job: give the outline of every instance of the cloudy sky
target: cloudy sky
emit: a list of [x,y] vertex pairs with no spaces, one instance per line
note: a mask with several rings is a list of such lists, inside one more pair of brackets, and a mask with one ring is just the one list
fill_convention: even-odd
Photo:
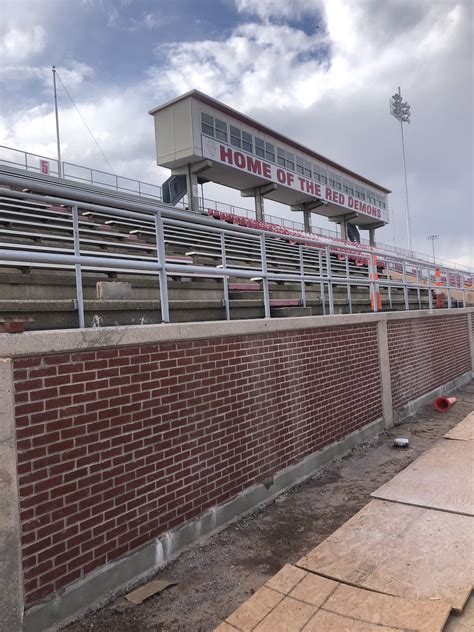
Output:
[[[413,243],[416,250],[431,252],[425,235],[438,233],[437,254],[473,266],[474,223],[473,192],[473,3],[469,0],[0,0],[0,144],[55,157],[56,150],[50,65],[54,64],[116,173],[160,183],[168,176],[154,164],[153,120],[147,113],[150,108],[195,87],[392,190],[390,204],[395,221],[379,233],[380,240],[406,247],[405,208],[399,124],[388,113],[388,101],[399,85],[412,108],[412,123],[405,128]],[[110,171],[62,88],[59,93],[63,159]],[[248,206],[238,193],[207,184],[205,196]],[[267,211],[291,214],[283,207],[269,204]],[[327,227],[323,217],[313,222]]]

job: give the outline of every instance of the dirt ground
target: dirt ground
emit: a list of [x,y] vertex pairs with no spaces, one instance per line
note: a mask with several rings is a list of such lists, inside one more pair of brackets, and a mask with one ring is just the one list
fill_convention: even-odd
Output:
[[[195,544],[154,577],[178,583],[139,605],[130,605],[123,597],[66,627],[67,632],[204,632],[211,631],[286,563],[294,563],[350,518],[369,501],[371,492],[390,479],[432,445],[474,409],[474,381],[454,393],[459,402],[446,413],[435,413],[431,406],[426,406],[400,426],[354,449],[350,455],[332,461],[303,483],[282,494],[273,502],[234,523],[226,529]],[[394,437],[409,437],[409,449],[392,448]]]

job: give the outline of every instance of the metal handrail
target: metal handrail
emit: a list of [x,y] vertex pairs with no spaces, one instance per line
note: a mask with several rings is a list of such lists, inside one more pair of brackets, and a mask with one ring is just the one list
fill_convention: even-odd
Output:
[[[74,241],[74,254],[33,251],[26,245],[0,249],[0,262],[14,262],[65,265],[74,267],[76,274],[76,301],[80,328],[85,326],[84,303],[82,292],[82,268],[119,269],[135,272],[146,271],[155,272],[159,275],[161,317],[164,322],[170,322],[167,286],[167,275],[182,276],[196,274],[225,279],[230,277],[257,278],[262,280],[265,318],[271,317],[271,308],[269,286],[269,281],[293,281],[301,284],[301,304],[306,304],[305,284],[320,284],[322,297],[327,289],[329,313],[334,314],[334,286],[346,286],[351,311],[350,291],[352,286],[365,286],[369,289],[373,311],[379,311],[378,299],[381,286],[387,288],[391,305],[391,288],[403,288],[405,299],[405,308],[409,310],[408,289],[416,289],[420,309],[422,305],[421,292],[427,292],[430,309],[432,305],[432,281],[435,277],[430,266],[415,266],[416,282],[412,282],[408,277],[405,260],[397,255],[393,255],[393,265],[402,266],[402,280],[378,279],[376,257],[372,248],[361,253],[361,249],[347,244],[343,248],[303,236],[287,235],[262,229],[223,223],[210,217],[190,213],[162,205],[159,209],[141,202],[127,201],[117,207],[117,199],[86,193],[77,194],[75,198],[63,197],[59,185],[41,183],[36,186],[40,193],[31,193],[25,190],[5,189],[1,194],[12,199],[63,205],[72,209],[72,229]],[[104,214],[154,223],[155,234],[156,260],[129,259],[114,255],[94,256],[81,254],[81,228],[78,221],[78,208],[92,211],[98,215]],[[166,260],[164,233],[164,225],[190,228],[197,224],[202,232],[219,235],[221,246],[220,257],[222,263],[216,266],[175,263]],[[228,264],[225,248],[226,237],[243,234],[260,244],[260,266],[243,269]],[[300,244],[301,257],[298,272],[270,272],[267,267],[266,248],[275,238],[280,241]],[[448,296],[448,307],[452,306],[453,285],[462,293],[464,307],[466,303],[465,273],[445,268],[446,283],[442,285]],[[304,259],[307,248],[312,255],[315,248],[319,251],[319,274],[305,274]],[[366,277],[351,276],[349,272],[349,259],[360,258],[362,254],[368,262]],[[25,188],[29,181],[23,178],[0,175],[0,184],[8,184],[14,187]],[[332,257],[337,256],[345,261],[346,276],[335,276],[332,269]],[[223,282],[225,317],[230,319],[228,283]],[[420,283],[420,277],[427,277],[428,284]],[[322,303],[324,314],[327,304],[325,297]],[[392,262],[386,261],[386,267]]]
[[[118,192],[122,191],[142,197],[155,199],[162,203],[162,194],[160,185],[146,182],[73,163],[62,161],[62,168],[63,178],[75,181],[86,182],[94,186],[98,185],[112,189]],[[474,272],[469,266],[464,266],[439,257],[434,258],[430,255],[408,250],[404,248],[377,242],[376,247],[381,250],[395,253],[413,259],[418,259],[425,262],[431,262],[435,265],[448,266],[453,269]],[[29,156],[36,160],[46,160],[56,166],[53,174],[58,176],[58,160],[7,146],[0,145],[0,149],[17,154],[23,155],[23,162],[17,162],[0,157],[0,163],[4,163],[22,166],[28,171],[40,172],[40,168],[27,163]],[[201,197],[199,203],[201,209],[213,208],[239,216],[255,218],[255,210]],[[292,229],[304,232],[304,227],[302,223],[269,214],[265,214],[266,221],[283,226],[291,226]],[[314,234],[326,236],[331,239],[341,240],[339,233],[330,229],[314,226],[311,229]],[[78,168],[89,172],[89,178],[76,176],[66,173],[67,166]],[[104,182],[94,182],[93,173],[105,175],[115,179],[115,186]],[[120,179],[135,183],[137,185],[135,189],[119,186],[118,181]],[[160,190],[157,194],[143,192],[144,187]],[[369,241],[361,238],[361,245],[370,246]],[[185,201],[181,201],[178,206],[183,208],[187,205]]]

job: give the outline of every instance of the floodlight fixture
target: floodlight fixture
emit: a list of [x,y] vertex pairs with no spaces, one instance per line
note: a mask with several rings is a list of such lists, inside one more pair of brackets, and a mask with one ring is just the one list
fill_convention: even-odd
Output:
[[403,101],[400,86],[397,93],[393,94],[390,100],[390,114],[400,122],[402,146],[403,165],[405,185],[406,207],[407,238],[408,242],[409,250],[412,251],[412,246],[410,220],[408,189],[406,165],[405,148],[403,127],[403,123],[410,123],[410,118],[411,114],[409,102]]

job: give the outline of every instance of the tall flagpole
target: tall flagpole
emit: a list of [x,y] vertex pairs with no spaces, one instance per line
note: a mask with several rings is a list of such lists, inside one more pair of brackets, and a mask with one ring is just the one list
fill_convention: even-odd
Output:
[[61,146],[60,145],[59,125],[58,106],[57,101],[56,78],[56,70],[54,64],[52,67],[53,78],[55,110],[56,126],[57,145],[58,167],[58,177],[62,178]]

